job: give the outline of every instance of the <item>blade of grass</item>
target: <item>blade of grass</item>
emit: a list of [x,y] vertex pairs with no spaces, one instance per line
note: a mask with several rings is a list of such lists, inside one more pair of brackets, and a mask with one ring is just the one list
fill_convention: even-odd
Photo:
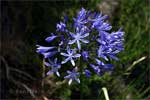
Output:
[[106,87],[103,87],[102,89],[104,93],[105,99],[108,100],[109,100],[108,92]]

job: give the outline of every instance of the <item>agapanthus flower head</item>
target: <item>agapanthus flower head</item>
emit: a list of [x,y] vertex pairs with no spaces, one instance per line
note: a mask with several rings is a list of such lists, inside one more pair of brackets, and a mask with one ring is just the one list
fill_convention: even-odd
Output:
[[77,83],[80,83],[80,77],[78,77],[84,75],[89,78],[92,74],[93,76],[92,72],[94,72],[100,76],[101,76],[107,71],[112,71],[115,67],[111,64],[107,63],[113,60],[120,60],[117,56],[120,52],[124,50],[124,48],[123,44],[124,40],[123,38],[124,32],[120,29],[117,31],[112,31],[112,27],[109,23],[107,19],[107,15],[102,15],[102,13],[98,13],[90,11],[86,11],[83,7],[76,16],[72,20],[73,23],[71,25],[68,21],[68,16],[67,18],[65,14],[64,20],[57,23],[56,28],[56,32],[51,34],[44,40],[49,43],[49,46],[43,46],[37,45],[37,48],[36,52],[42,55],[44,55],[43,56],[45,60],[44,65],[50,68],[46,75],[50,75],[56,73],[56,75],[61,77],[62,76],[59,72],[61,71],[61,68],[68,69],[65,76],[63,76],[68,82],[69,86],[73,81],[77,81]]

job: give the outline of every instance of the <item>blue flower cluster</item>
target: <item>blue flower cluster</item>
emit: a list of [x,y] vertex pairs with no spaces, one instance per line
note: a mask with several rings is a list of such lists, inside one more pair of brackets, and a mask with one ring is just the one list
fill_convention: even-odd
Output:
[[57,23],[56,28],[57,28],[55,33],[51,33],[45,40],[47,42],[53,45],[46,47],[48,46],[43,46],[37,45],[37,50],[36,52],[43,55],[45,60],[44,64],[46,65],[44,66],[50,67],[50,71],[47,72],[47,75],[52,75],[50,74],[56,73],[57,76],[61,76],[60,71],[59,71],[63,66],[67,68],[72,69],[72,71],[67,70],[67,75],[63,77],[68,80],[69,86],[74,80],[80,83],[80,79],[79,79],[81,75],[82,74],[89,78],[92,74],[94,72],[98,74],[98,75],[102,75],[106,71],[112,71],[114,67],[113,66],[112,64],[107,64],[105,63],[112,59],[114,60],[118,60],[117,55],[120,52],[124,49],[123,44],[123,40],[124,42],[123,36],[124,32],[122,32],[120,28],[117,32],[110,32],[112,28],[112,27],[108,22],[106,19],[107,17],[105,14],[104,17],[101,13],[97,13],[90,11],[86,11],[83,7],[79,12],[75,18],[73,18],[74,23],[71,25],[68,21],[67,17],[65,15],[64,20],[63,22]]

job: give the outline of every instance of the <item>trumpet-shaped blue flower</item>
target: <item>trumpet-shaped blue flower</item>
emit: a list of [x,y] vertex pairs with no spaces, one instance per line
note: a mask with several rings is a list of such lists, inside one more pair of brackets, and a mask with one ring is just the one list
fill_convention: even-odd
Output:
[[91,72],[89,70],[85,69],[84,72],[85,75],[88,79],[91,75]]
[[65,23],[61,22],[58,24],[57,24],[56,28],[57,26],[57,31],[63,32],[67,32],[66,25]]
[[50,74],[56,73],[58,77],[59,76],[60,76],[59,72],[57,71],[61,68],[61,64],[57,63],[57,58],[54,59],[56,60],[52,61],[49,59],[48,58],[48,62],[44,62],[45,65],[52,68],[51,69],[51,70],[47,72],[47,75],[52,75]]
[[77,72],[75,68],[71,71],[67,71],[68,75],[63,78],[68,79],[69,79],[68,84],[70,85],[72,82],[73,81],[75,80],[76,81],[79,83],[80,83],[80,79],[77,77],[81,74],[78,72]]
[[81,53],[84,61],[88,61],[89,56],[89,52],[87,51],[82,51],[82,53]]
[[98,57],[104,58],[104,59],[108,61],[108,59],[106,55],[105,47],[103,46],[99,46],[98,51],[97,50]]
[[108,23],[101,21],[97,22],[94,22],[91,27],[92,28],[94,28],[98,30],[99,32],[99,33],[111,30],[112,26],[111,27]]
[[102,75],[103,71],[102,73],[102,69],[98,68],[100,67],[95,65],[91,64],[90,63],[91,68],[99,75]]
[[102,66],[106,65],[101,61],[99,59],[95,59],[97,64],[97,65]]
[[109,71],[113,70],[113,68],[114,68],[112,64],[105,64],[101,61],[98,59],[94,59],[96,60],[96,64],[100,67],[99,68],[105,69]]
[[49,52],[45,52],[41,54],[45,57],[43,58],[49,58],[53,56],[57,53],[59,52],[57,51],[51,51]]
[[94,16],[90,21],[94,23],[95,22],[103,21],[109,16],[105,15],[103,17],[102,13],[94,13]]
[[53,49],[57,47],[51,46],[53,47],[48,47],[37,45],[37,49],[36,52],[40,54],[41,54],[48,51]]
[[100,38],[96,40],[100,43],[100,45],[98,51],[98,57],[101,57],[105,59],[106,60],[108,60],[108,57],[113,59],[118,60],[117,55],[120,51],[122,51],[124,47],[123,46],[123,34],[125,33],[120,30],[116,31],[118,32],[113,32],[110,34],[106,33],[102,33],[100,34]]
[[103,45],[99,46],[98,52],[96,53],[98,53],[98,57],[104,58],[104,59],[108,61],[109,60],[108,57],[114,59],[114,60],[118,60],[117,55],[117,53],[120,51],[114,51],[113,49],[106,46],[101,46]]
[[73,66],[75,66],[75,62],[74,62],[73,58],[78,58],[82,55],[76,53],[76,49],[73,49],[71,50],[68,45],[67,49],[67,53],[59,53],[62,55],[66,57],[68,57],[63,61],[60,63],[63,64],[69,61],[70,61]]
[[83,7],[81,11],[78,12],[80,13],[78,13],[76,18],[74,18],[75,26],[76,27],[83,27],[85,23],[86,24],[88,22],[88,18],[90,14],[90,11],[86,11]]
[[51,34],[51,35],[45,39],[45,41],[50,42],[52,41],[56,38],[58,37],[52,33]]
[[[38,48],[37,48],[36,52],[43,55],[45,59],[46,58],[51,57],[55,55],[58,51],[54,50],[56,47],[52,46],[53,47],[48,47],[37,45]],[[53,51],[52,52],[52,50],[53,50]]]
[[[77,43],[78,49],[81,50],[81,46],[80,42],[87,43],[89,43],[89,41],[85,39],[84,38],[90,35],[88,34],[90,33],[83,33],[83,31],[79,31],[78,27],[76,30],[76,34],[70,32],[70,34],[73,39],[74,40],[70,40],[68,44],[72,44]],[[81,28],[81,30],[82,30],[82,29]]]
[[109,40],[109,44],[118,51],[120,51],[118,53],[123,50],[124,50],[123,43],[124,39],[123,38],[124,32],[120,31],[122,30],[120,29],[116,32],[112,32],[110,35],[111,40]]

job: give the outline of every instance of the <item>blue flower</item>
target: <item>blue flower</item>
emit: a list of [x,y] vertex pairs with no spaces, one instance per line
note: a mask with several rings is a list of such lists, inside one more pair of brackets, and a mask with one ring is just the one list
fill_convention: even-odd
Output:
[[94,22],[91,27],[92,28],[94,28],[98,30],[99,32],[99,33],[111,30],[112,26],[111,27],[108,23],[101,21],[97,22]]
[[110,40],[110,34],[106,32],[102,32],[98,35],[101,37],[97,39],[97,42],[101,43],[99,44],[102,45],[108,45],[108,41]]
[[91,64],[90,63],[91,68],[99,75],[102,75],[103,71],[102,73],[102,69],[98,68],[100,67],[95,65]]
[[[84,39],[85,37],[89,36],[89,33],[84,33],[83,31],[79,31],[78,27],[76,30],[76,34],[70,32],[70,34],[73,39],[74,40],[70,40],[68,44],[74,44],[76,42],[79,50],[81,50],[81,46],[80,41],[84,43],[89,43],[89,41]],[[81,30],[82,30],[82,29],[81,28]]]
[[117,55],[117,53],[120,51],[116,50],[118,51],[114,51],[112,48],[105,46],[101,46],[103,45],[99,46],[98,53],[98,57],[104,58],[104,59],[108,61],[108,57],[114,59],[114,60],[118,60]]
[[101,45],[101,47],[100,45],[97,52],[98,56],[99,57],[104,58],[107,62],[108,60],[108,59],[106,55],[105,47]]
[[103,21],[109,16],[105,15],[103,17],[102,13],[94,13],[94,15],[92,19],[90,21],[94,23],[95,22]]
[[123,50],[123,40],[124,42],[123,35],[125,33],[120,30],[116,31],[118,32],[112,32],[111,34],[105,33],[107,32],[100,33],[100,38],[97,39],[98,42],[102,45],[103,45],[113,48],[120,50],[120,51]]
[[103,17],[102,13],[95,13],[94,17],[91,19],[90,18],[90,22],[92,22],[92,24],[91,28],[95,28],[96,29],[100,32],[107,31],[111,29],[113,27],[111,26],[106,22],[103,21],[109,16],[105,15]]
[[[123,45],[124,39],[123,38],[124,32],[120,31],[122,30],[120,29],[116,32],[112,32],[110,35],[111,40],[110,38],[109,43],[113,48],[114,48],[119,51],[120,51],[124,50],[124,46]],[[119,53],[119,52],[118,51],[118,53]]]
[[[79,74],[83,74],[88,78],[90,77],[92,73],[89,69],[93,69],[98,75],[102,75],[105,71],[112,71],[115,67],[111,64],[105,64],[110,60],[119,60],[117,57],[118,53],[124,50],[124,41],[123,37],[124,33],[121,29],[115,32],[111,31],[112,27],[108,22],[106,19],[108,15],[102,15],[102,13],[93,13],[90,11],[86,11],[83,7],[78,13],[76,17],[73,18],[73,24],[69,24],[70,20],[68,22],[68,17],[65,15],[63,20],[56,24],[56,34],[51,33],[45,40],[49,43],[50,41],[52,45],[54,41],[54,45],[52,46],[43,46],[37,45],[37,49],[36,52],[43,55],[46,62],[44,64],[49,67],[51,68],[51,70],[47,72],[47,75],[55,73],[59,76],[60,76],[59,72],[58,72],[61,67],[61,66],[65,66],[68,61],[70,65],[74,67],[77,66],[71,71],[67,71],[68,75],[63,78],[68,79],[69,79],[68,84],[70,85],[72,82],[74,80],[80,83]],[[84,62],[84,64],[88,65],[92,68],[85,67],[84,67],[85,66],[80,64],[80,62]],[[58,63],[57,59],[51,60],[49,60],[55,58],[53,57],[58,57],[61,59]],[[80,73],[76,71],[79,69]],[[82,67],[83,68],[76,68],[78,67]],[[55,41],[54,40],[57,39],[56,43]],[[82,56],[82,59],[79,58]]]
[[61,22],[59,23],[61,24],[57,24],[56,28],[57,26],[57,31],[63,32],[67,32],[66,25],[65,23]]
[[85,69],[84,72],[85,75],[88,79],[91,75],[91,72],[89,70]]
[[80,27],[84,26],[84,23],[85,25],[88,21],[88,18],[90,14],[90,11],[87,12],[83,7],[80,12],[79,10],[79,13],[78,13],[76,18],[74,18],[75,26],[76,27]]
[[68,79],[69,79],[68,84],[70,85],[72,82],[73,81],[75,80],[76,81],[79,83],[80,83],[80,81],[78,77],[80,74],[80,73],[76,71],[76,68],[75,68],[71,71],[67,71],[68,75],[63,78]]
[[97,65],[102,66],[106,65],[101,61],[99,59],[95,59],[97,64]]
[[[36,52],[43,55],[45,59],[46,58],[51,57],[55,55],[58,51],[52,49],[57,48],[53,46],[52,47],[48,47],[37,45],[38,48],[37,48]],[[54,51],[51,51],[52,50]]]
[[89,52],[87,51],[82,51],[82,53],[81,53],[84,61],[88,61],[89,56]]
[[105,69],[109,71],[112,71],[114,68],[115,67],[111,64],[105,64],[104,66],[104,70]]
[[59,52],[57,51],[49,51],[51,52],[46,52],[41,54],[45,57],[43,58],[48,58],[53,56],[57,53]]
[[45,41],[50,42],[52,41],[56,38],[58,37],[52,33],[51,34],[51,35],[45,39]]
[[114,67],[112,64],[105,64],[101,61],[99,59],[95,59],[96,61],[96,65],[90,64],[91,68],[99,75],[102,75],[104,71],[105,70],[112,71]]
[[74,49],[70,50],[69,46],[67,46],[67,53],[59,53],[62,55],[66,57],[68,57],[63,61],[60,63],[63,64],[69,61],[69,59],[71,63],[74,67],[75,66],[75,62],[74,62],[73,58],[77,58],[81,56],[80,54],[76,54],[76,50]]
[[97,39],[97,40],[100,44],[98,51],[98,57],[101,57],[105,59],[105,60],[109,60],[108,59],[107,57],[117,60],[118,60],[117,55],[118,53],[124,49],[123,44],[123,34],[125,33],[120,30],[116,31],[118,32],[112,32],[111,34],[105,33],[107,32],[100,33],[100,38]]
[[40,54],[41,54],[50,50],[54,49],[55,47],[54,46],[50,47],[40,46],[41,45],[37,45],[36,44],[37,48],[36,52]]
[[48,58],[48,62],[44,62],[45,65],[52,68],[51,69],[51,70],[47,72],[47,75],[52,75],[50,74],[56,73],[58,77],[59,76],[60,76],[59,72],[58,71],[61,67],[61,65],[57,63],[57,58],[54,59],[56,60],[52,61],[49,59]]
[[64,23],[67,23],[68,19],[68,15],[67,17],[66,13],[63,17],[64,21]]
[[99,59],[95,59],[97,64],[99,67],[99,68],[108,70],[109,71],[113,70],[114,66],[111,64],[105,64],[101,61]]

